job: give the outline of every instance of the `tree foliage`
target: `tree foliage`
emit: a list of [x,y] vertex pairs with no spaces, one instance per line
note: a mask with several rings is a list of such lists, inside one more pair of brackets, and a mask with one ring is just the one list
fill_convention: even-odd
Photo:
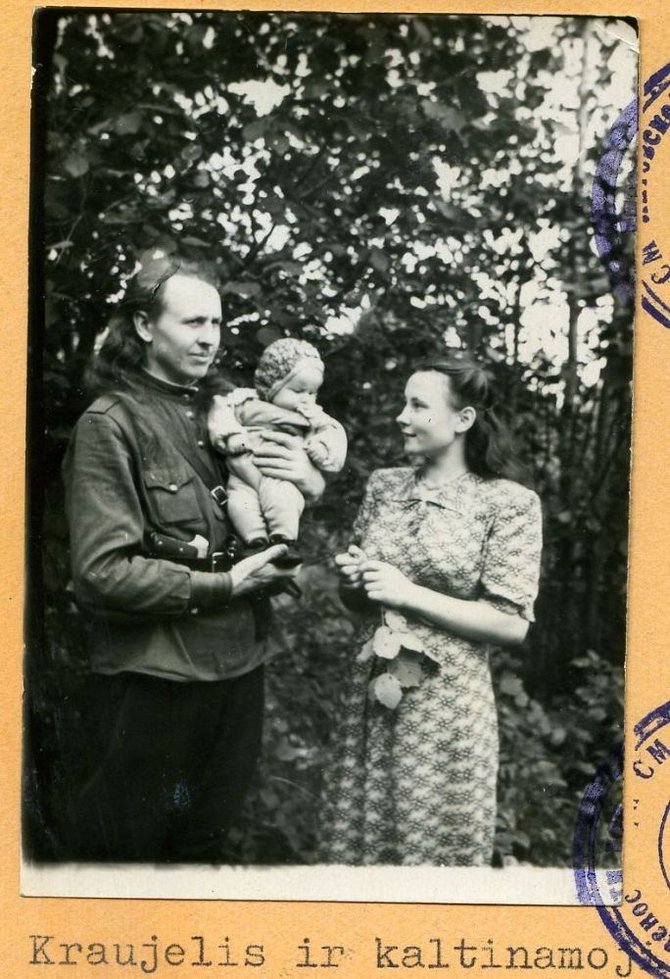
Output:
[[[34,443],[45,465],[45,495],[35,499],[33,536],[42,553],[45,622],[35,621],[32,670],[35,723],[35,807],[44,807],[44,744],[61,742],[74,711],[56,702],[78,671],[71,609],[64,591],[68,559],[57,468],[72,424],[86,402],[82,376],[124,282],[147,247],[208,256],[222,271],[226,324],[222,362],[230,375],[247,382],[262,346],[281,335],[299,335],[317,343],[327,362],[323,403],[349,430],[351,449],[347,466],[305,522],[311,593],[320,608],[281,605],[277,619],[296,649],[280,645],[271,686],[262,811],[281,822],[272,846],[257,820],[248,822],[239,852],[256,859],[307,854],[314,804],[292,823],[289,814],[304,793],[316,792],[316,771],[352,631],[336,597],[330,557],[344,544],[369,471],[402,460],[393,423],[412,362],[449,344],[471,348],[489,365],[545,509],[546,549],[538,620],[523,657],[509,666],[546,710],[577,690],[583,656],[608,671],[623,661],[631,356],[631,310],[615,298],[590,237],[589,185],[600,141],[620,110],[621,41],[589,19],[202,12],[44,11],[38,16],[35,235],[34,367],[41,364],[45,442]],[[607,753],[610,720],[620,724],[619,706],[608,700],[602,736],[593,733],[593,753]],[[567,839],[547,846],[547,862],[565,860]],[[302,721],[290,720],[297,697],[305,709]],[[508,716],[519,738],[533,734]],[[272,764],[292,770],[277,783]]]

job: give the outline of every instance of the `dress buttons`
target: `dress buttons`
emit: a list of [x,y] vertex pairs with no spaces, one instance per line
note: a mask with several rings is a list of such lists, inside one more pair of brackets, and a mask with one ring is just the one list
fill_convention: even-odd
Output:
[[195,615],[196,615],[199,613],[199,609],[197,608],[193,608],[190,610],[190,614]]
[[189,410],[186,412],[186,416],[190,419],[194,418],[195,416],[195,414],[193,410]]
[[197,442],[198,447],[203,448],[204,448],[206,444],[204,440],[200,439]]
[[168,490],[173,493],[177,492],[178,486],[177,488],[177,484],[173,483],[172,483],[168,485]]

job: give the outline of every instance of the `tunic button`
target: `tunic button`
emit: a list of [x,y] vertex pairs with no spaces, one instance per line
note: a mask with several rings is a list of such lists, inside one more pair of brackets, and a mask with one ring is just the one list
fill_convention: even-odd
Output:
[[200,438],[197,442],[198,447],[203,448],[205,447],[205,441],[201,439]]
[[196,615],[199,613],[199,609],[197,608],[193,608],[189,611],[192,615]]
[[178,487],[175,483],[171,483],[168,487],[169,491],[173,493],[177,492]]
[[194,418],[194,413],[191,409],[186,412],[186,416],[190,419]]

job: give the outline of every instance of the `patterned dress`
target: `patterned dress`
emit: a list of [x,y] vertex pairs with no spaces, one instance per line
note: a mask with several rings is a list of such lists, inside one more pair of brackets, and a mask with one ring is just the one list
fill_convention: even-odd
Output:
[[[421,620],[370,604],[358,638],[364,645],[382,623],[410,634],[421,678],[418,685],[407,688],[398,707],[393,710],[369,696],[370,682],[389,666],[377,656],[354,660],[345,684],[325,770],[322,803],[320,861],[339,864],[488,865],[491,861],[495,818],[498,757],[497,717],[489,665],[490,646],[469,640]],[[500,610],[532,620],[539,573],[542,517],[538,495],[517,483],[502,479],[486,480],[468,472],[437,489],[429,489],[414,469],[402,468],[374,471],[355,525],[354,539],[370,558],[387,561],[419,585],[462,599],[484,601]]]

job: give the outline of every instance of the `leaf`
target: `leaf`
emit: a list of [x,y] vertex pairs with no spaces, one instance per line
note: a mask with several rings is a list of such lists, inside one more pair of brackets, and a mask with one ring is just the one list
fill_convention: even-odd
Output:
[[379,626],[372,639],[373,648],[376,655],[382,658],[388,659],[392,659],[400,652],[401,644],[398,635],[385,626]]
[[53,62],[56,67],[61,74],[63,74],[66,72],[68,64],[68,59],[61,54],[57,53],[53,55]]
[[100,135],[101,133],[110,129],[112,122],[111,118],[106,118],[101,121],[87,128],[87,132],[91,135],[96,136]]
[[373,645],[371,640],[368,640],[362,647],[356,658],[356,663],[363,664],[369,661],[373,657],[374,653]]
[[65,160],[63,164],[64,169],[72,176],[76,178],[84,175],[89,169],[89,163],[87,158],[83,154],[77,153],[71,153]]
[[325,83],[313,81],[310,80],[305,83],[303,89],[303,97],[306,99],[318,99],[328,93],[328,88]]
[[182,244],[188,247],[199,248],[209,248],[209,243],[200,238],[193,236],[188,235],[180,239]]
[[462,129],[466,122],[465,116],[457,110],[450,107],[444,107],[442,113],[441,120],[445,128],[451,130],[458,132]]
[[413,27],[416,34],[420,41],[427,46],[431,46],[433,42],[433,35],[427,26],[418,18],[413,19]]
[[468,224],[472,225],[472,220],[464,210],[440,198],[434,198],[434,203],[439,212],[452,223],[452,228],[454,225],[463,226]]
[[261,287],[258,282],[250,281],[232,281],[225,284],[222,290],[223,294],[231,292],[244,297],[259,296],[262,291]]
[[282,155],[286,153],[290,148],[290,143],[287,137],[283,134],[279,134],[273,141],[273,147],[276,152]]
[[514,843],[522,848],[522,849],[527,850],[531,847],[531,841],[528,835],[521,831],[515,831],[513,834],[513,839]]
[[259,790],[260,799],[265,807],[274,811],[278,806],[280,801],[276,792],[270,788],[264,787]]
[[350,115],[346,119],[346,124],[353,135],[359,139],[367,141],[370,135],[369,128],[368,126],[354,116]]
[[423,652],[424,646],[422,640],[410,632],[406,632],[399,635],[401,645],[405,650],[413,651],[418,653]]
[[370,251],[370,263],[377,271],[386,272],[390,265],[390,261],[387,255],[381,249],[376,246],[373,246]]
[[[274,327],[268,326],[264,326],[259,328],[256,334],[256,339],[264,348],[276,340],[281,338],[284,335]],[[369,655],[373,655],[371,651]]]
[[274,195],[269,195],[264,201],[264,208],[273,218],[284,218],[286,210],[286,204],[285,200],[278,196]]
[[501,676],[499,683],[499,688],[501,692],[516,697],[523,691],[523,686],[521,680],[517,677],[507,671]]
[[249,123],[243,127],[242,134],[244,140],[248,142],[253,142],[264,135],[266,131],[268,123],[268,119],[264,116]]
[[389,608],[384,610],[384,623],[390,629],[395,632],[404,632],[408,631],[408,624],[406,619],[401,613],[394,609]]
[[439,122],[448,130],[458,132],[462,129],[466,121],[464,115],[457,110],[449,106],[445,106],[438,102],[434,102],[429,100],[423,100],[422,105],[424,113],[428,118]]
[[199,171],[195,176],[193,182],[195,186],[201,188],[205,188],[209,186],[211,181],[209,174],[205,171]]
[[182,158],[190,162],[194,162],[201,158],[202,152],[201,146],[197,143],[189,143],[182,148],[181,153]]
[[141,128],[143,120],[142,113],[135,111],[118,116],[114,123],[114,131],[119,135],[129,135],[138,133]]
[[423,670],[421,664],[421,660],[419,656],[410,652],[401,651],[398,656],[389,665],[388,672],[398,680],[402,687],[406,688],[419,686],[423,678]]
[[153,254],[157,251],[162,252],[166,255],[172,254],[176,252],[178,248],[177,242],[169,236],[162,233],[151,250],[150,254]]
[[[128,207],[124,207],[115,212],[105,215],[105,223],[108,225],[127,225],[134,224],[139,218],[139,211]],[[176,250],[176,243],[173,250]]]
[[373,700],[377,700],[389,709],[396,709],[402,698],[402,688],[397,678],[388,673],[383,673],[371,681],[369,685],[369,697]]
[[291,744],[287,738],[282,738],[275,750],[275,756],[282,761],[294,761],[300,754],[300,749]]
[[206,24],[194,24],[186,33],[186,43],[193,49],[197,51],[203,44],[208,29]]

